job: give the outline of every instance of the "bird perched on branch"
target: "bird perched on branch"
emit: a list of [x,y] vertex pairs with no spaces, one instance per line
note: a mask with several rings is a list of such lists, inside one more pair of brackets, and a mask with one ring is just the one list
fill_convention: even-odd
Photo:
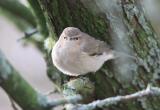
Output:
[[59,38],[59,39],[54,46],[52,50],[52,56],[53,64],[62,72],[67,75],[73,76],[77,76],[86,74],[90,72],[95,72],[100,69],[103,64],[108,60],[117,58],[117,57],[125,55],[130,57],[130,56],[113,50],[108,47],[105,42],[98,40],[83,32],[79,29],[74,27],[68,27],[64,29]]

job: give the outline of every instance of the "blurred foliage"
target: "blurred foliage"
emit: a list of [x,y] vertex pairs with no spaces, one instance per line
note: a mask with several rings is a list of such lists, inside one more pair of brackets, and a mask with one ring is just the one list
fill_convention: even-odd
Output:
[[24,31],[30,27],[30,28],[34,28],[36,27],[36,23],[32,13],[31,13],[30,9],[23,4],[16,0],[0,0],[0,15],[4,16],[11,21],[16,24],[17,27],[22,31]]

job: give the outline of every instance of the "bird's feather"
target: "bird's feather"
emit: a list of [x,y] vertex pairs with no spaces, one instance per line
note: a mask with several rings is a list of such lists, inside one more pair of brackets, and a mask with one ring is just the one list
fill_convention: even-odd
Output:
[[110,50],[109,47],[107,50],[107,45],[104,41],[96,40],[95,38],[91,37],[87,34],[83,33],[84,34],[80,34],[86,37],[86,40],[85,38],[86,41],[82,41],[81,45],[80,46],[81,51],[91,56],[98,55],[100,55],[104,53],[102,52],[106,52]]

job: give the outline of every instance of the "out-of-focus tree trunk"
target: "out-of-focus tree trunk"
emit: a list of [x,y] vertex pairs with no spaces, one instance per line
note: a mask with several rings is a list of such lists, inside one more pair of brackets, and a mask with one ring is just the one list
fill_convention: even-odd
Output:
[[[56,35],[57,38],[64,28],[70,26],[78,27],[83,31],[101,40],[105,41],[113,47],[119,51],[128,52],[138,58],[138,62],[133,61],[127,58],[125,61],[119,61],[119,59],[112,61],[106,62],[102,69],[95,74],[89,74],[82,77],[70,80],[68,83],[63,83],[66,79],[63,74],[52,71],[53,69],[51,59],[48,55],[48,74],[50,78],[53,82],[59,86],[65,95],[72,95],[78,93],[83,95],[87,100],[84,100],[85,103],[92,100],[101,99],[112,96],[118,95],[122,95],[132,93],[138,90],[145,88],[148,83],[158,86],[158,83],[160,71],[160,65],[159,61],[160,57],[160,49],[159,51],[160,44],[159,39],[152,28],[149,21],[145,17],[143,9],[141,6],[140,1],[129,0],[101,0],[103,1],[95,0],[38,0],[44,12],[48,22],[50,28]],[[150,98],[145,98],[131,102],[118,104],[117,106],[112,106],[108,109],[116,110],[127,109],[129,110],[142,109],[158,110],[160,106],[159,101],[159,97],[148,97]]]

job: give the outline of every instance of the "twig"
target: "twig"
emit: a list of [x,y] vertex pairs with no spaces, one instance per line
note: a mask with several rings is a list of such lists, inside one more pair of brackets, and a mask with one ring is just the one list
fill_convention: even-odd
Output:
[[51,90],[43,94],[46,96],[49,96],[55,93],[56,93],[60,92],[55,88],[54,90]]
[[36,29],[34,29],[30,32],[25,32],[25,36],[23,37],[29,37],[33,35],[39,31]]
[[48,102],[47,107],[51,108],[56,106],[70,103],[74,104],[83,99],[82,98],[80,95],[75,95],[77,96],[68,97],[70,98],[60,99]]
[[58,91],[53,90],[51,91],[49,91],[44,94],[46,96],[52,95],[53,94],[57,92]]
[[24,32],[24,36],[23,37],[18,39],[17,41],[21,41],[21,40],[29,38],[33,35],[39,32],[38,31],[37,29],[32,29],[31,32]]
[[18,108],[17,108],[15,103],[13,99],[9,96],[8,96],[10,100],[12,108],[14,109],[12,110],[18,110]]
[[107,107],[107,106],[115,104],[119,102],[121,102],[135,99],[151,95],[155,96],[156,95],[160,95],[160,88],[156,87],[151,87],[149,84],[148,86],[145,90],[139,91],[135,93],[128,95],[122,96],[118,96],[107,98],[103,100],[92,101],[94,102],[87,104],[78,105],[72,108],[72,110],[92,110],[98,107],[99,108]]

